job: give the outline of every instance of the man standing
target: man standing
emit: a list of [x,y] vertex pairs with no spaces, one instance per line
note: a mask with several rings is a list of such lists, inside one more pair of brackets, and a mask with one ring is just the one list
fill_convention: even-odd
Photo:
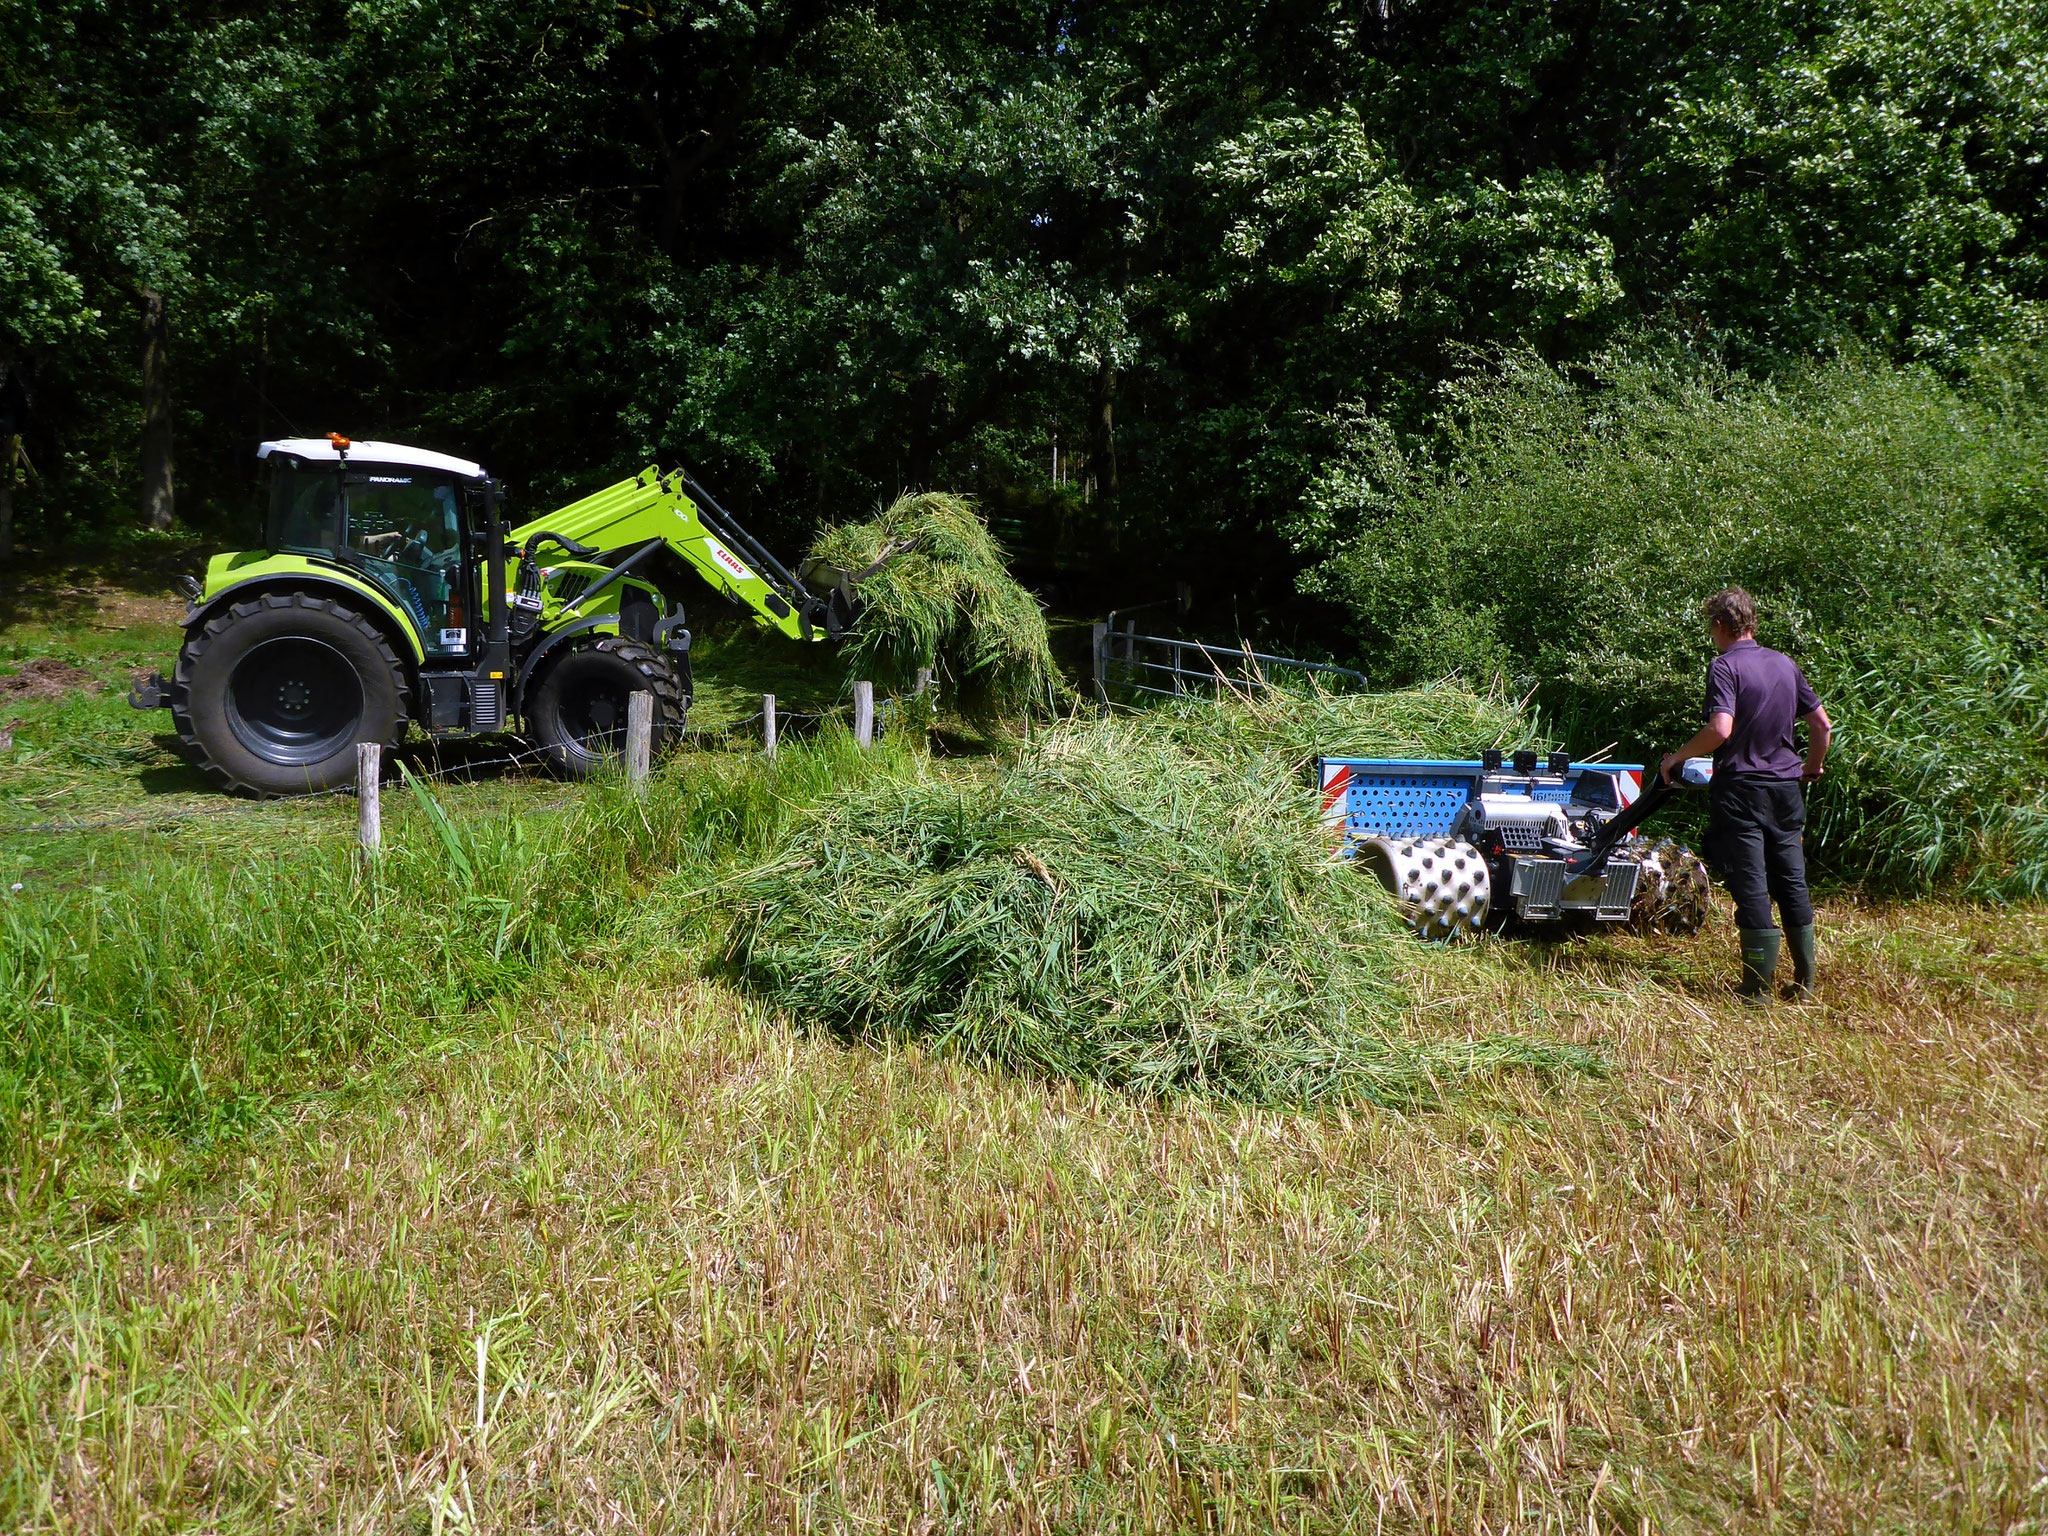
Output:
[[[1805,783],[1820,778],[1831,737],[1831,721],[1796,662],[1755,642],[1756,604],[1741,588],[1730,588],[1707,600],[1704,611],[1718,656],[1709,669],[1702,728],[1692,740],[1663,758],[1660,773],[1665,779],[1688,758],[1711,752],[1715,760],[1706,854],[1735,899],[1742,958],[1741,996],[1768,998],[1782,942],[1770,908],[1774,899],[1794,961],[1793,984],[1786,995],[1795,1001],[1810,997],[1815,975],[1815,936],[1804,862]],[[1794,720],[1807,724],[1810,743],[1803,762],[1794,744]]]

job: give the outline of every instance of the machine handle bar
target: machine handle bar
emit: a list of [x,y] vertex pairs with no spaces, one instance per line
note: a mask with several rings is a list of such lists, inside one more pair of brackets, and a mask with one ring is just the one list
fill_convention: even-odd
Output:
[[[1686,763],[1678,776],[1666,779],[1661,773],[1653,775],[1651,782],[1630,806],[1605,823],[1598,838],[1585,851],[1565,858],[1565,878],[1571,881],[1600,871],[1615,848],[1646,819],[1665,804],[1678,789],[1696,784],[1694,760]],[[1711,778],[1710,769],[1700,777]]]

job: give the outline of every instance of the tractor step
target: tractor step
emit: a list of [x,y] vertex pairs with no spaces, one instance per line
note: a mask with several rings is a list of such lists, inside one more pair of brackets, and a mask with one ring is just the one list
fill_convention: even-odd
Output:
[[170,690],[160,672],[152,672],[148,677],[135,679],[128,695],[128,701],[131,707],[140,710],[166,709],[170,707]]

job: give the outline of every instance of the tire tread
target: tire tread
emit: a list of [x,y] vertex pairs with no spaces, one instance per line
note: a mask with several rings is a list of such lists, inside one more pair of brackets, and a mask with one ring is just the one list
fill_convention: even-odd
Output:
[[[580,652],[595,651],[609,654],[628,664],[644,679],[657,707],[652,729],[657,750],[669,739],[681,734],[690,702],[668,660],[651,645],[622,635],[603,635],[587,643],[566,646],[559,658],[551,658],[545,671],[535,679],[529,693],[529,698],[545,687],[547,678],[562,661]],[[587,769],[560,746],[543,740],[540,748],[552,767],[567,776],[578,776]]]
[[293,608],[321,612],[354,628],[375,646],[390,674],[399,705],[395,727],[380,744],[388,749],[397,746],[410,715],[412,691],[405,666],[382,629],[356,610],[337,600],[304,592],[267,591],[217,610],[187,636],[176,661],[169,691],[173,723],[187,756],[203,774],[229,791],[260,799],[291,798],[281,792],[249,781],[214,759],[207,751],[191,718],[191,682],[193,671],[209,649],[234,626],[261,612]]

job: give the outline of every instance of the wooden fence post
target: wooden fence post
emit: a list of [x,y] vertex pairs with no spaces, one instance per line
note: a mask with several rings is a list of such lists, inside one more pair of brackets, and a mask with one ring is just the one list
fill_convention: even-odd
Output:
[[626,753],[627,781],[635,793],[643,793],[649,776],[651,755],[651,740],[654,698],[649,691],[637,690],[629,696]]
[[864,749],[873,746],[875,717],[873,689],[872,681],[861,680],[853,683],[854,731],[857,746]]
[[1095,622],[1091,629],[1091,646],[1093,681],[1098,702],[1106,701],[1106,668],[1109,627],[1108,622]]
[[367,856],[377,856],[381,847],[380,795],[381,763],[381,745],[373,740],[357,743],[357,787],[359,803],[358,832],[360,850]]
[[770,760],[776,759],[778,747],[778,728],[776,695],[766,693],[763,697],[763,725],[764,755]]

